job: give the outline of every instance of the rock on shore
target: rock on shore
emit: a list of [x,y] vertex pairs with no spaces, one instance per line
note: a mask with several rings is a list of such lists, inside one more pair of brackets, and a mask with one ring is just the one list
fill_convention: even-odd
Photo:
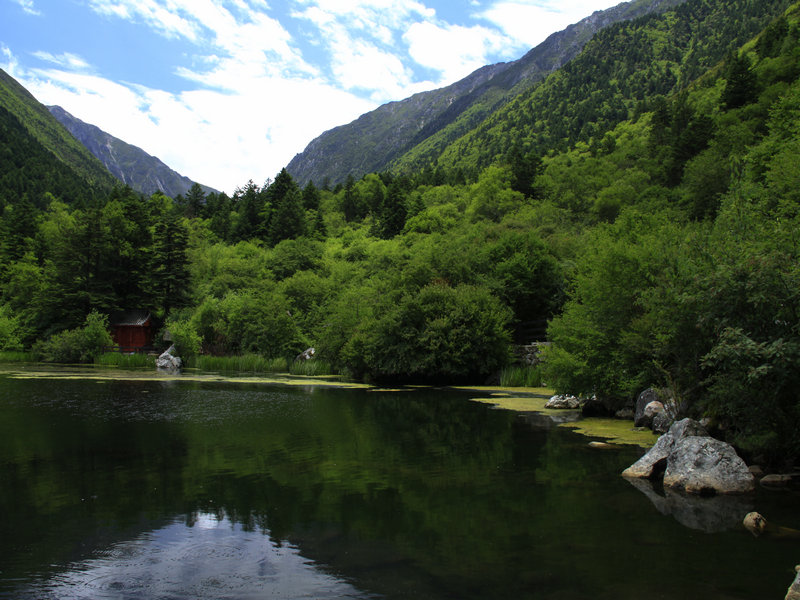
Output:
[[730,445],[710,437],[702,426],[692,419],[684,419],[672,425],[667,433],[661,436],[658,441],[649,452],[623,472],[623,476],[630,478],[645,478],[652,479],[658,477],[663,473],[665,487],[683,491],[693,494],[738,494],[752,492],[755,488],[755,481],[747,466]]

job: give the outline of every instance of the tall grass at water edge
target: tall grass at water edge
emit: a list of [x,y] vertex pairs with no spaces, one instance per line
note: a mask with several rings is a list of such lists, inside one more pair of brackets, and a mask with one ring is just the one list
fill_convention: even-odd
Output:
[[36,357],[34,353],[17,351],[0,351],[0,362],[7,363],[32,362],[36,362]]
[[197,368],[204,371],[237,372],[249,372],[253,373],[260,372],[287,372],[287,365],[288,361],[284,358],[268,358],[254,354],[246,354],[239,356],[217,356],[199,355],[188,360],[185,366]]
[[[327,375],[332,373],[331,365],[326,361],[315,359],[307,361],[291,362],[285,358],[268,358],[255,354],[246,354],[239,356],[219,356],[201,355],[190,357],[184,361],[184,366],[188,368],[196,368],[203,371],[261,373],[289,373],[300,376],[310,376]],[[95,361],[96,365],[126,368],[147,367],[154,368],[156,356],[143,354],[125,354],[117,352],[111,352],[100,355]],[[27,360],[33,360],[33,354],[17,353],[0,353],[0,361],[7,362],[21,362]]]
[[156,356],[140,353],[133,353],[107,352],[98,356],[94,362],[95,365],[125,368],[155,367]]
[[307,376],[314,376],[329,375],[333,374],[332,367],[328,361],[317,359],[311,359],[313,360],[295,361],[290,364],[289,369],[290,373],[294,375]]
[[500,385],[503,387],[542,387],[543,383],[543,378],[541,365],[531,366],[525,366],[515,365],[504,368],[500,375]]

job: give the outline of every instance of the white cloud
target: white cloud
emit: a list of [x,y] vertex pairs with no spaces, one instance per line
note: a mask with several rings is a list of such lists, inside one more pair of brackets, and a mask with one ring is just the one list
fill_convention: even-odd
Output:
[[[61,105],[75,116],[141,148],[193,179],[229,192],[252,178],[260,182],[274,174],[312,139],[324,131],[350,121],[386,101],[403,99],[417,92],[452,83],[500,56],[528,48],[533,30],[551,32],[563,26],[546,24],[539,28],[539,21],[558,17],[573,22],[592,12],[582,0],[547,1],[540,6],[525,0],[500,0],[485,11],[472,2],[477,18],[485,21],[467,26],[448,24],[422,2],[399,0],[292,0],[297,8],[283,23],[272,17],[266,0],[86,0],[88,7],[113,22],[120,19],[148,27],[164,38],[189,42],[187,57],[174,59],[173,69],[185,82],[184,89],[157,90],[140,81],[132,83],[114,81],[97,72],[85,58],[69,52],[35,52],[36,57],[53,65],[45,69],[23,68],[8,48],[0,46],[6,69],[44,103]],[[33,0],[16,0],[23,6],[33,10]]]
[[39,10],[35,8],[33,0],[15,0],[22,8],[26,13],[34,16],[38,16],[42,13]]
[[34,52],[34,56],[42,60],[70,70],[84,70],[89,68],[89,64],[81,57],[72,53],[66,52],[59,55],[54,55],[51,53],[42,51]]
[[8,73],[11,77],[17,78],[18,66],[19,65],[18,60],[13,54],[11,50],[3,43],[0,47],[0,54],[2,54],[3,62],[0,67]]
[[170,0],[166,7],[161,5],[155,0],[89,0],[89,4],[92,9],[101,14],[128,20],[138,17],[167,37],[183,37],[195,42],[198,33],[194,25],[187,16],[192,14],[192,10],[187,12],[185,8]]
[[409,45],[409,54],[418,64],[441,72],[441,82],[448,83],[455,82],[488,63],[487,56],[491,53],[502,52],[509,44],[509,39],[485,27],[442,26],[428,22],[414,23],[403,37]]
[[334,125],[349,122],[376,105],[312,80],[294,80],[262,78],[253,83],[247,93],[229,93],[212,90],[196,90],[174,94],[141,86],[123,85],[98,76],[51,69],[30,71],[17,75],[26,87],[44,103],[62,105],[75,116],[158,157],[171,167],[195,180],[230,193],[250,179],[263,182],[267,177],[274,177],[283,166],[313,138]]
[[481,13],[482,17],[498,26],[504,33],[518,42],[530,48],[535,47],[554,32],[559,31],[591,14],[592,12],[616,5],[618,0],[502,0],[495,3],[488,9]]

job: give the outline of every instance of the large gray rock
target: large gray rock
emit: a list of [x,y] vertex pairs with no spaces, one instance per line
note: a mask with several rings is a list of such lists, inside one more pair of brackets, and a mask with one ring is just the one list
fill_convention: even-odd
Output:
[[673,424],[667,433],[661,436],[653,447],[635,463],[623,471],[622,475],[629,478],[653,478],[663,473],[667,466],[667,461],[677,441],[687,437],[700,436],[708,436],[706,430],[696,421],[687,418]]
[[549,409],[579,409],[581,405],[580,400],[574,396],[564,395],[555,395],[549,399],[544,408]]
[[634,425],[637,427],[649,427],[652,420],[652,416],[648,418],[645,414],[646,407],[651,403],[655,401],[661,401],[656,390],[652,388],[648,388],[639,394],[636,401],[634,416]]
[[793,583],[790,587],[784,600],[800,600],[800,565],[796,566],[797,575]]
[[171,372],[175,372],[180,370],[182,366],[182,362],[181,358],[174,355],[176,351],[174,345],[172,345],[156,359],[156,368],[160,370]]
[[696,494],[737,494],[753,492],[755,488],[755,481],[746,464],[736,453],[731,445],[711,437],[690,436],[676,441],[668,458],[664,478],[664,486]]
[[661,411],[654,416],[651,427],[654,433],[663,434],[667,432],[674,422],[674,418],[670,414],[668,410]]
[[315,347],[310,347],[305,350],[296,356],[295,362],[301,362],[313,359],[316,353]]

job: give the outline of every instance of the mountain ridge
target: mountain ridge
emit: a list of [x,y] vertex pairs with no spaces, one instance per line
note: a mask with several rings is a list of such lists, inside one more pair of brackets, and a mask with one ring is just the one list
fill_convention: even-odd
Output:
[[[159,191],[172,198],[185,194],[195,182],[172,169],[157,157],[151,155],[140,148],[115,137],[96,126],[85,122],[72,115],[60,106],[48,106],[48,110],[68,131],[96,157],[115,178],[146,196]],[[199,184],[205,193],[216,192],[213,188]]]
[[633,0],[602,11],[598,11],[561,31],[553,34],[518,60],[481,67],[463,79],[443,88],[419,93],[403,100],[387,103],[347,124],[328,130],[310,142],[304,150],[293,158],[287,166],[287,171],[300,182],[317,181],[341,182],[349,175],[359,177],[367,173],[386,170],[404,154],[421,143],[449,143],[496,111],[524,90],[528,89],[575,57],[596,32],[614,23],[674,7],[686,0]]
[[8,73],[0,68],[0,104],[22,123],[31,136],[60,161],[84,179],[92,186],[104,189],[112,189],[115,181],[113,177],[96,157],[89,152],[83,145],[70,134],[30,92]]

